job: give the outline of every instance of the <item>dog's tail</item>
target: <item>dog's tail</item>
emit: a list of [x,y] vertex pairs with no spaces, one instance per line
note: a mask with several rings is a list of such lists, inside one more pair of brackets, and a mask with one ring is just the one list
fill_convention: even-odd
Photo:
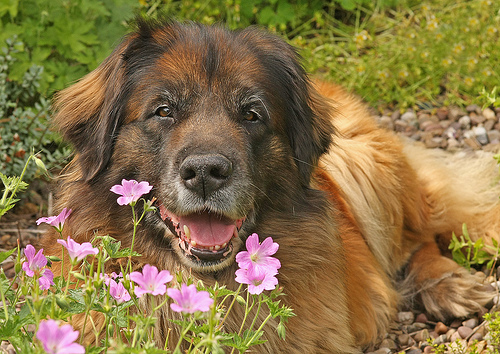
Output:
[[453,155],[439,150],[424,149],[411,144],[406,144],[404,149],[409,162],[417,173],[419,181],[422,185],[429,208],[429,221],[425,228],[426,232],[436,235],[436,240],[441,249],[447,248],[451,240],[451,234],[462,235],[462,225],[466,224],[470,237],[474,241],[482,237],[486,244],[492,244],[492,238],[500,243],[500,180],[499,167],[492,154],[483,151],[469,152],[461,152]]

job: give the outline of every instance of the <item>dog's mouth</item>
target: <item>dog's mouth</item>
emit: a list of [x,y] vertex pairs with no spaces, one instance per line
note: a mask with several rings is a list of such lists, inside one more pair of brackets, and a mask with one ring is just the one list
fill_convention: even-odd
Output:
[[172,233],[177,237],[179,244],[179,248],[186,257],[196,264],[202,266],[213,266],[223,262],[231,256],[233,251],[233,238],[238,238],[238,232],[242,226],[245,218],[234,220],[223,215],[207,211],[202,211],[186,215],[179,216],[168,210],[160,203],[158,203],[160,217],[165,223]]

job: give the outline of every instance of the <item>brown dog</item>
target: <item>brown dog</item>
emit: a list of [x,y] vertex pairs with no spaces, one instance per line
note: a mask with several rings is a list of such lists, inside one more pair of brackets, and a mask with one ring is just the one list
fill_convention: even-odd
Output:
[[[160,212],[148,215],[140,227],[134,249],[143,255],[141,261],[174,272],[180,268],[209,284],[217,281],[234,289],[235,255],[241,249],[247,236],[255,231],[263,238],[270,236],[281,245],[276,256],[282,261],[279,280],[287,296],[283,299],[298,315],[289,321],[286,341],[279,340],[274,330],[268,330],[259,352],[314,353],[358,352],[383,334],[400,300],[395,281],[403,281],[406,294],[415,295],[434,317],[463,316],[480,309],[491,297],[470,274],[444,255],[453,231],[461,235],[461,223],[467,223],[472,237],[498,238],[500,227],[498,200],[499,188],[482,189],[490,185],[496,171],[493,159],[460,159],[415,147],[377,126],[361,102],[333,85],[309,82],[295,50],[277,37],[254,28],[236,32],[193,24],[139,22],[137,31],[129,35],[97,69],[57,96],[55,122],[67,140],[73,144],[77,154],[62,177],[57,206],[74,209],[64,231],[78,242],[89,241],[96,235],[111,235],[130,247],[131,237],[130,208],[119,206],[109,188],[125,179],[145,180],[154,186],[148,198],[157,198]],[[164,340],[173,315],[167,306],[157,314],[156,339]],[[44,238],[45,248],[56,255],[59,251],[55,233]],[[171,219],[189,227],[191,235],[188,241],[184,231],[173,230]],[[225,323],[229,331],[239,328],[239,312]]]

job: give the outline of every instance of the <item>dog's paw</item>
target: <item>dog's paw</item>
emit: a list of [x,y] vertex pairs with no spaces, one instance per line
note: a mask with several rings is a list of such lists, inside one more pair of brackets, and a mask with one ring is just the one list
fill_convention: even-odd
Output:
[[440,320],[445,320],[450,318],[463,317],[482,310],[497,294],[493,287],[482,278],[471,274],[464,268],[459,268],[450,273],[446,274],[439,279],[427,279],[422,284],[419,294],[427,313]]

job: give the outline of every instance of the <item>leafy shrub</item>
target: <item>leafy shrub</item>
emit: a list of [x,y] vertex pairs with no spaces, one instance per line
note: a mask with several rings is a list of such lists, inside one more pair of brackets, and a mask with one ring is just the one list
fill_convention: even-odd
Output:
[[[43,72],[43,67],[33,64],[23,74],[21,82],[11,80],[10,75],[12,67],[16,60],[14,56],[23,45],[15,37],[6,41],[7,47],[2,48],[0,59],[0,167],[2,173],[9,176],[18,175],[22,173],[30,152],[33,148],[47,161],[49,168],[60,167],[69,153],[69,149],[63,146],[59,147],[57,135],[50,132],[48,123],[49,115],[49,102],[37,92],[40,78]],[[29,181],[34,177],[36,170],[29,167],[24,178]]]

